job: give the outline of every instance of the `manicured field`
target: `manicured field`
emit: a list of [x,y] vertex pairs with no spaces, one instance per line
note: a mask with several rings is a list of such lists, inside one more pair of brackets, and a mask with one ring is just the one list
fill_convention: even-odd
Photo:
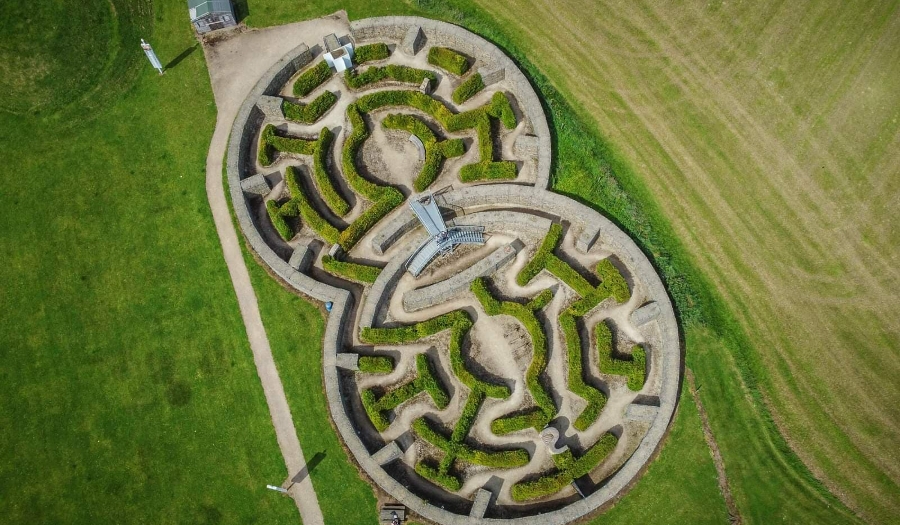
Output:
[[[126,2],[83,4],[3,2],[0,10],[1,81],[0,146],[6,165],[0,210],[0,437],[0,520],[4,523],[297,523],[294,503],[265,489],[265,483],[280,484],[287,476],[210,215],[204,188],[204,162],[216,115],[202,53],[195,51],[161,78],[147,66],[138,46],[140,36],[152,37],[164,64],[195,44],[186,21],[183,1]],[[6,60],[11,51],[36,71],[23,70],[21,62]]]
[[[897,175],[900,144],[900,6],[897,2],[856,2],[837,5],[815,1],[754,3],[529,1],[493,2],[477,0],[477,4],[509,28],[511,38],[602,134],[615,144],[689,253],[744,330],[761,365],[765,395],[797,452],[862,515],[879,522],[900,517],[900,462],[896,453],[900,435],[900,300],[895,292],[900,274],[896,264],[900,235],[893,225],[900,179]],[[621,180],[631,192],[639,185],[625,177]]]

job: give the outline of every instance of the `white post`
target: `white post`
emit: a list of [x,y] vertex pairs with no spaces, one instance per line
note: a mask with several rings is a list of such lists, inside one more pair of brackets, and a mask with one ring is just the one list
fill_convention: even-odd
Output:
[[160,61],[151,46],[143,39],[141,39],[141,47],[151,64],[159,73],[161,76],[164,72]]
[[281,487],[268,484],[267,483],[266,487],[271,490],[279,492],[283,494],[288,494],[288,490]]

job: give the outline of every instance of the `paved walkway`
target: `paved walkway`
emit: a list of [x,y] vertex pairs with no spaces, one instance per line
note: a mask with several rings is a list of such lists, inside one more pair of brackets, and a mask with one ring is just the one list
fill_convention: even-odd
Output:
[[276,433],[277,440],[285,461],[290,479],[302,477],[298,482],[291,485],[289,491],[297,505],[304,525],[324,525],[323,516],[309,475],[303,475],[306,471],[306,461],[301,448],[281,381],[279,377],[261,318],[255,294],[242,254],[239,240],[233,225],[223,187],[223,160],[231,127],[241,104],[261,75],[287,52],[301,43],[313,46],[322,42],[324,36],[333,32],[341,36],[350,32],[345,12],[321,19],[242,33],[204,48],[218,112],[216,126],[207,158],[206,189],[215,224],[223,249],[223,253],[238,300],[240,310]]

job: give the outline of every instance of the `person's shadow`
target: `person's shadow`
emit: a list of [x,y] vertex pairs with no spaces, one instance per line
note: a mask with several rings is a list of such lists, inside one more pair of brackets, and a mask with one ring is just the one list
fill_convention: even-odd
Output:
[[163,68],[167,70],[173,68],[190,55],[199,47],[199,42],[181,52],[178,56],[173,59],[167,64]]
[[298,483],[308,476],[315,468],[326,456],[326,452],[324,450],[320,452],[317,452],[295,476],[291,479],[292,483]]

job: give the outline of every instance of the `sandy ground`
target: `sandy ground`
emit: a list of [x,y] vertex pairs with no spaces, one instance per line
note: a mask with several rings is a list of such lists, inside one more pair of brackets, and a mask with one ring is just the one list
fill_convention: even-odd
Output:
[[299,443],[282,384],[275,365],[259,312],[254,291],[242,255],[238,238],[233,226],[223,188],[223,159],[230,130],[239,107],[260,76],[287,52],[304,42],[311,47],[332,32],[346,33],[350,30],[345,13],[332,17],[262,30],[247,31],[204,47],[218,113],[216,125],[207,160],[207,192],[214,219],[223,249],[223,254],[235,289],[251,348],[276,432],[276,436],[289,473],[289,479],[285,484],[298,507],[302,521],[307,525],[323,524],[323,518],[310,476],[300,476],[307,464]]

